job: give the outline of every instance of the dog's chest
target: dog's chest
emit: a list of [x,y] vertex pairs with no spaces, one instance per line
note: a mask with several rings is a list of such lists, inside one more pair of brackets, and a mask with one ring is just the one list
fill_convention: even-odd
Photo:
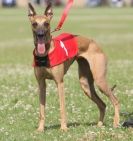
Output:
[[43,73],[44,71],[44,77],[47,79],[53,79],[53,76],[50,68],[48,68],[44,67]]
[[34,67],[35,73],[38,77],[48,79],[53,79],[53,76],[50,68],[44,67],[36,67],[35,68]]

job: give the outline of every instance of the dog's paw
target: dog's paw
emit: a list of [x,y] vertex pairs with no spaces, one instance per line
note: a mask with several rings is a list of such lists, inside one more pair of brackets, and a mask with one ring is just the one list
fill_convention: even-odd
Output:
[[68,130],[68,128],[66,127],[62,127],[59,129],[63,132],[67,132]]
[[97,125],[98,127],[102,127],[103,126],[103,122],[101,121],[99,121]]
[[41,127],[40,129],[40,127],[35,131],[40,132],[44,132],[44,128]]
[[114,120],[113,125],[114,128],[116,128],[120,127],[119,120]]
[[113,126],[115,128],[119,128],[121,126],[118,124],[114,123]]

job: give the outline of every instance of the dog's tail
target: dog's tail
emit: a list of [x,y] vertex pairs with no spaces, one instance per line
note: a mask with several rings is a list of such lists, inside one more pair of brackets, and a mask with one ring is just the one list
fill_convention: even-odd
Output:
[[115,84],[111,89],[112,93],[113,92],[117,85]]

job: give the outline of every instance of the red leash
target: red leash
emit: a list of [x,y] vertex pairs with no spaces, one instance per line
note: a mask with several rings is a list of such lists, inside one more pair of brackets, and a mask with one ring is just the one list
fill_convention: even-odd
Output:
[[54,28],[56,29],[51,32],[52,34],[53,32],[61,30],[61,28],[66,18],[71,7],[73,3],[73,0],[68,0],[67,4],[64,10],[61,18],[56,28]]

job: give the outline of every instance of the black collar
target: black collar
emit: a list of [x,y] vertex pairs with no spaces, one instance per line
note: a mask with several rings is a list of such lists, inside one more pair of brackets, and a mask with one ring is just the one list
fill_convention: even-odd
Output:
[[35,53],[35,49],[33,52],[34,58],[34,62],[35,66],[40,67],[49,67],[49,60],[48,55],[47,55],[43,57],[37,56]]

